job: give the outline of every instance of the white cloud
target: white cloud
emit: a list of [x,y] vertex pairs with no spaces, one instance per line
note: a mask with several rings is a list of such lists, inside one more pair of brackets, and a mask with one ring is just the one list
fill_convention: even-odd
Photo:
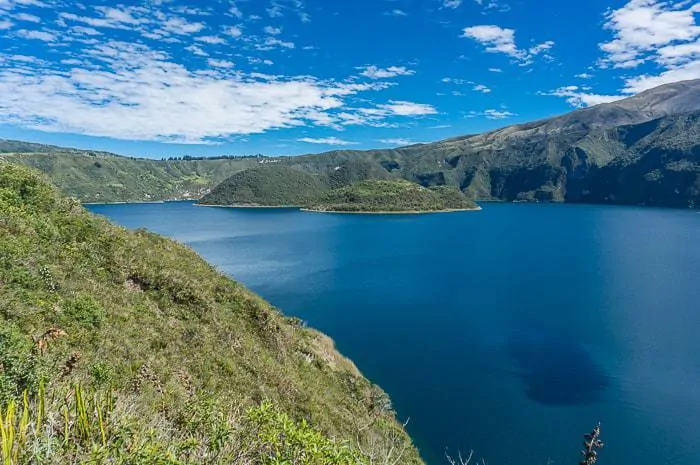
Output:
[[406,101],[395,101],[391,100],[388,104],[377,105],[379,109],[384,110],[394,115],[403,116],[417,116],[437,114],[437,110],[432,105],[415,103]]
[[191,45],[186,47],[185,48],[185,49],[195,55],[200,56],[206,57],[210,55],[206,52],[200,47],[196,45]]
[[502,69],[498,68],[489,68],[488,71],[496,73],[502,73],[503,71]]
[[297,141],[306,143],[322,145],[345,146],[358,144],[355,142],[349,141],[341,139],[335,137],[319,138],[315,138],[306,137],[297,139]]
[[[358,94],[385,89],[392,84],[381,82],[357,82],[355,77],[346,81],[317,79],[308,76],[286,77],[226,70],[230,63],[225,60],[211,59],[209,68],[193,69],[172,61],[168,54],[141,44],[111,41],[82,48],[79,61],[69,56],[71,72],[58,71],[52,63],[44,63],[39,60],[24,68],[0,66],[0,122],[32,129],[125,139],[188,143],[205,143],[235,135],[255,134],[282,128],[319,126],[339,129],[348,124],[360,124],[376,127],[389,127],[395,124],[393,118],[427,115],[437,113],[433,106],[403,101],[393,101],[373,107],[355,108],[351,104]],[[187,46],[187,50],[193,54],[206,56],[207,52],[198,46]]]
[[417,143],[409,139],[403,138],[391,138],[389,139],[383,139],[379,140],[380,143],[388,145],[397,146],[404,146],[413,145]]
[[13,15],[13,19],[20,21],[23,21],[37,23],[41,22],[41,18],[37,16],[25,13],[21,13]]
[[495,120],[506,119],[516,115],[517,114],[504,110],[488,109],[482,112],[471,111],[467,115],[467,117],[472,118],[482,116],[480,117],[485,117],[489,119]]
[[485,93],[490,93],[491,91],[491,89],[486,86],[482,84],[478,84],[473,87],[473,90],[478,92]]
[[613,39],[599,45],[605,56],[601,61],[601,65],[625,69],[633,69],[644,63],[653,62],[659,71],[656,75],[631,76],[626,79],[622,92],[626,94],[637,93],[667,83],[700,77],[700,27],[695,19],[700,12],[700,3],[687,1],[631,0],[621,8],[607,11],[605,28],[613,33]]
[[266,26],[263,30],[266,34],[273,35],[277,35],[281,34],[282,30],[281,28],[277,28],[270,26]]
[[212,45],[216,45],[225,44],[226,40],[219,36],[200,36],[195,38],[195,40],[201,42],[206,43]]
[[575,75],[576,78],[583,79],[589,79],[593,78],[593,75],[589,73],[582,73]]
[[552,48],[555,42],[549,41],[533,46],[528,49],[521,49],[516,45],[515,38],[515,30],[501,27],[494,25],[481,25],[464,28],[462,37],[473,39],[485,47],[486,52],[493,53],[500,53],[505,54],[517,60],[522,64],[526,64],[530,63],[533,57]]
[[443,0],[443,7],[445,8],[454,9],[459,8],[460,5],[461,7],[462,1],[463,0]]
[[366,66],[357,68],[363,70],[361,75],[372,79],[381,79],[390,78],[398,76],[407,76],[415,74],[415,71],[403,67],[391,66],[387,68],[379,68],[375,66]]
[[393,9],[395,10],[388,11],[384,13],[384,14],[388,16],[403,17],[408,16],[408,14],[406,11],[399,9]]
[[17,36],[28,39],[33,39],[48,42],[53,42],[57,39],[55,35],[49,32],[44,31],[32,30],[23,30],[25,29],[17,31]]
[[688,42],[697,38],[700,34],[700,29],[695,22],[695,14],[700,13],[700,4],[696,3],[690,5],[688,1],[677,2],[650,0],[632,0],[623,7],[616,10],[610,10],[606,15],[605,28],[613,32],[614,40],[601,44],[601,49],[607,53],[606,61],[617,67],[627,68],[634,67],[650,58],[660,47],[681,42]]
[[268,36],[262,43],[256,43],[255,46],[256,49],[262,51],[272,50],[277,48],[281,48],[294,49],[295,45],[293,42],[283,41],[275,37]]
[[209,58],[207,61],[210,66],[220,68],[226,68],[224,69],[233,68],[236,64],[232,62],[231,61],[219,59]]
[[0,30],[4,30],[9,29],[15,24],[8,20],[0,20]]
[[583,88],[573,85],[571,86],[564,86],[549,92],[541,92],[540,95],[548,95],[566,98],[567,102],[573,106],[578,108],[616,101],[624,98],[624,96],[604,95],[595,94],[590,92],[590,88]]
[[223,28],[223,33],[226,35],[236,38],[240,37],[242,34],[242,30],[240,27],[234,26],[227,26]]

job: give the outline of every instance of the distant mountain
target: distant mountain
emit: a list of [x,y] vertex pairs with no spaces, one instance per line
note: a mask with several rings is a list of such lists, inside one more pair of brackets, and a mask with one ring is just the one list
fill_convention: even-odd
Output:
[[417,182],[425,186],[444,185],[457,186],[470,196],[478,199],[501,200],[593,202],[687,207],[700,206],[700,139],[696,136],[700,131],[700,79],[662,86],[620,101],[579,110],[560,116],[526,124],[515,125],[485,133],[395,149],[358,152],[340,151],[291,159],[287,163],[318,172],[334,170],[334,166],[349,159],[364,159],[383,166],[388,174]]
[[[343,150],[314,155],[272,159],[276,164],[335,179],[341,184],[366,179],[403,178],[427,187],[444,185],[457,187],[474,199],[503,200],[611,203],[687,207],[700,206],[700,124],[700,79],[664,85],[622,100],[578,110],[560,116],[524,124],[518,124],[482,134],[464,136],[427,144],[420,144],[388,150],[351,151]],[[38,168],[48,173],[54,182],[68,193],[82,200],[159,199],[165,196],[202,195],[235,172],[257,166],[261,161],[245,162],[236,160],[213,168],[216,161],[186,162],[171,167],[165,162],[142,160],[113,162],[119,166],[97,173],[86,155],[53,152],[41,155],[0,155],[5,158]],[[148,173],[136,185],[133,181],[144,172]]]

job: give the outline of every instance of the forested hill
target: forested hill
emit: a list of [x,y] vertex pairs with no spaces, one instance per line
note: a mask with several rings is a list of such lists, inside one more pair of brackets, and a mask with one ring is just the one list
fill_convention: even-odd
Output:
[[315,155],[245,160],[167,161],[133,160],[109,156],[47,151],[41,154],[0,154],[1,158],[35,167],[47,173],[60,188],[83,201],[155,200],[201,196],[238,171],[271,163],[303,170],[313,174],[330,176],[349,163],[362,163],[363,179],[402,178],[426,186],[455,186],[473,199],[610,203],[686,207],[697,207],[700,203],[700,79],[668,84],[616,102],[594,106],[536,122],[510,126],[491,132],[388,150],[338,151]]
[[[38,173],[0,161],[0,418],[3,429],[1,457],[8,463],[226,464],[298,463],[310,465],[383,463],[390,456],[393,463],[421,464],[418,454],[395,417],[386,393],[363,377],[352,362],[340,355],[329,338],[284,315],[238,283],[221,274],[190,249],[171,240],[143,231],[131,232],[87,212],[77,201],[61,196]],[[19,434],[7,436],[11,424]]]

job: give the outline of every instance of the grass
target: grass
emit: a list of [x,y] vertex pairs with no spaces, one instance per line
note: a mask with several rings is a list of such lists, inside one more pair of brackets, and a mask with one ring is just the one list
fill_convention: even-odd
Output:
[[[337,352],[329,338],[290,319],[238,283],[226,277],[185,246],[146,231],[127,231],[85,211],[78,201],[62,196],[39,173],[0,161],[0,312],[0,405],[14,405],[14,415],[21,415],[25,390],[31,406],[43,382],[47,394],[46,415],[51,425],[66,425],[58,417],[68,412],[70,425],[75,424],[75,392],[65,405],[62,399],[78,385],[84,387],[87,416],[102,415],[115,439],[107,450],[151,451],[158,461],[116,460],[109,463],[198,463],[177,448],[193,441],[192,420],[204,416],[222,420],[204,427],[200,442],[226,434],[232,428],[238,435],[251,433],[247,411],[265,406],[312,437],[351,447],[372,463],[383,463],[400,451],[400,463],[421,464],[418,453],[395,416],[385,392],[362,376],[352,363]],[[72,429],[67,436],[56,426],[39,441],[53,451],[61,437],[77,437]],[[95,450],[99,461],[77,463],[102,463],[101,433],[90,427],[91,442],[79,451]],[[96,410],[92,398],[104,399],[109,389],[116,399],[114,409]],[[69,452],[59,461],[42,463],[74,463]],[[15,422],[15,437],[23,424]],[[180,438],[183,442],[172,442],[167,438]]]
[[51,396],[43,388],[31,396],[26,391],[19,402],[13,400],[0,407],[0,464],[15,465],[31,463],[72,464],[160,464],[164,465],[233,464],[358,465],[370,464],[372,459],[348,442],[330,439],[304,421],[296,422],[267,401],[238,412],[213,411],[206,403],[192,403],[187,406],[187,413],[178,419],[180,428],[176,430],[159,419],[143,424],[130,409],[129,397],[117,398],[111,390],[96,391],[74,384],[63,396]]

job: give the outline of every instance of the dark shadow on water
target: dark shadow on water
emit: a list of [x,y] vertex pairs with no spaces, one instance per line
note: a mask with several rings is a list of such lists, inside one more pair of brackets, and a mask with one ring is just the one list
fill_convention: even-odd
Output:
[[589,404],[600,400],[609,384],[609,378],[584,348],[572,341],[568,341],[562,338],[525,337],[517,334],[509,342],[509,352],[519,368],[519,374],[529,398],[541,404],[557,406]]

